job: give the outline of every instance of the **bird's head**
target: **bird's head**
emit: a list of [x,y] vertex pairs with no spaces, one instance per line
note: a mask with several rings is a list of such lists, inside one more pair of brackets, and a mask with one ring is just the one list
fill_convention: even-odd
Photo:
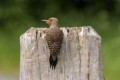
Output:
[[44,21],[50,26],[56,26],[58,23],[58,19],[54,17],[52,17],[47,20],[41,20]]

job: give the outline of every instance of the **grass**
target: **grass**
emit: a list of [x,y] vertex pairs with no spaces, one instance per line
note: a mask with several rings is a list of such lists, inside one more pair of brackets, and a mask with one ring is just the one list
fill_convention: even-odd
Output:
[[2,34],[4,35],[1,36],[0,43],[0,56],[1,54],[0,59],[0,71],[7,72],[16,72],[16,69],[18,73],[19,61],[19,37],[15,37]]
[[[103,57],[104,71],[106,80],[119,80],[120,70],[120,62],[119,64],[120,58],[120,41],[120,25],[119,20],[116,20],[117,17],[116,16],[112,16],[108,15],[108,13],[104,11],[103,11],[98,14],[94,15],[95,16],[88,14],[90,13],[85,14],[77,12],[71,12],[64,14],[58,14],[58,16],[61,26],[71,27],[76,26],[93,26],[94,29],[99,33],[102,38],[102,51]],[[0,32],[0,56],[0,71],[6,72],[9,73],[18,73],[19,71],[19,59],[20,55],[19,42],[19,36],[28,29],[32,26],[47,26],[40,22],[38,23],[33,23],[36,25],[29,23],[29,27],[28,25],[22,25],[22,27],[16,28],[18,29],[14,31],[14,34],[7,34],[4,32]]]
[[120,44],[119,40],[120,42],[120,36],[118,37],[117,37],[103,43],[103,58],[104,68],[105,76],[107,80],[119,80],[120,71],[119,66],[120,68],[119,60],[120,62],[120,55],[119,57],[120,53],[119,55],[120,51],[120,48],[119,50]]

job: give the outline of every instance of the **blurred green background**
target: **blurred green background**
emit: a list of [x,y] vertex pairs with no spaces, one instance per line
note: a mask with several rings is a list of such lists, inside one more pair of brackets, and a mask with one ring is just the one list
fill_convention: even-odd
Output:
[[102,38],[102,53],[103,57],[104,71],[106,80],[120,80],[120,0],[0,0],[0,73],[15,74],[19,74],[19,67],[20,51],[19,38],[21,34],[22,34],[32,26],[37,27],[49,27],[43,22],[40,21],[43,19],[47,19],[50,17],[57,17],[61,26],[71,27],[78,26],[91,26],[99,33]]

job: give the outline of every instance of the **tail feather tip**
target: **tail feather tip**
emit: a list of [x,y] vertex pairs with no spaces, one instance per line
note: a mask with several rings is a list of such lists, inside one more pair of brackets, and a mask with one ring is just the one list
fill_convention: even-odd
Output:
[[55,69],[57,64],[57,56],[55,60],[52,59],[54,58],[50,55],[49,61],[50,65],[50,69],[52,66],[52,69]]

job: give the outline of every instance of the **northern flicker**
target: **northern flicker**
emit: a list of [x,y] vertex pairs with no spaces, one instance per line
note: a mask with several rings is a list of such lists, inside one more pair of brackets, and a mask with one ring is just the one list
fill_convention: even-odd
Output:
[[44,21],[50,26],[45,32],[46,34],[45,38],[47,42],[50,52],[49,62],[50,64],[50,69],[52,66],[52,70],[54,68],[55,69],[58,59],[58,55],[59,55],[62,42],[63,37],[63,33],[58,24],[58,19],[53,17],[51,18],[50,18],[47,20],[41,20]]

